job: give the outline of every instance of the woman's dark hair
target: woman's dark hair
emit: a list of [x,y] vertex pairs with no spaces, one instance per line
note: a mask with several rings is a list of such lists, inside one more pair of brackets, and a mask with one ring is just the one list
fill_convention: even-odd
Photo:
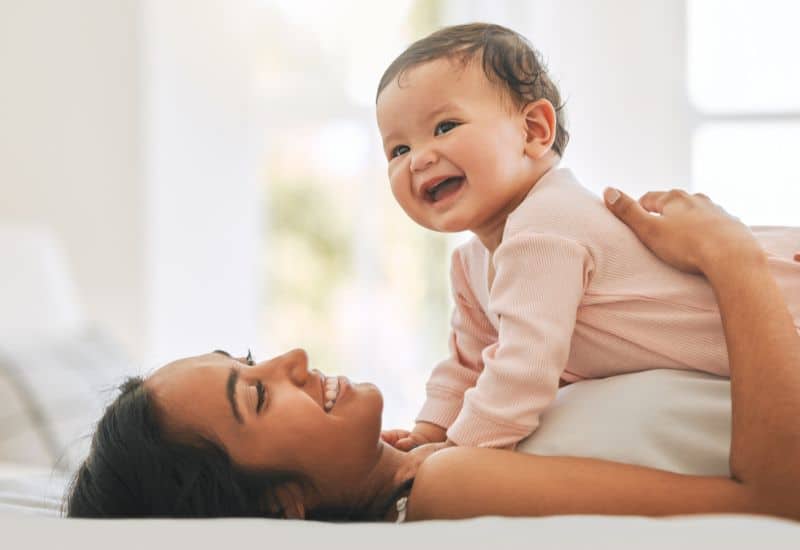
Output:
[[408,70],[424,63],[444,58],[459,61],[466,67],[480,51],[482,55],[482,65],[488,80],[500,86],[509,94],[515,108],[521,108],[533,101],[545,98],[555,107],[557,119],[556,136],[552,148],[561,157],[570,137],[566,129],[564,109],[558,89],[549,77],[541,56],[523,36],[507,28],[495,24],[473,23],[443,28],[413,43],[391,63],[382,76],[377,90],[376,99],[388,84]]
[[72,517],[108,518],[163,517],[205,517],[246,516],[279,517],[265,509],[265,496],[276,483],[285,477],[245,472],[233,465],[225,451],[207,440],[201,446],[178,443],[166,437],[159,424],[152,398],[140,377],[126,379],[120,387],[121,393],[107,408],[98,423],[89,454],[72,479],[65,501],[66,515]]

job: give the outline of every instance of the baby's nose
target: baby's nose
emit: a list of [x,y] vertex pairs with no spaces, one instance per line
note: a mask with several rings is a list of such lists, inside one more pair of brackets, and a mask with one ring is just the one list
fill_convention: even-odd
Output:
[[429,148],[424,148],[412,153],[412,157],[410,167],[412,172],[417,172],[422,171],[434,164],[437,159],[436,154]]

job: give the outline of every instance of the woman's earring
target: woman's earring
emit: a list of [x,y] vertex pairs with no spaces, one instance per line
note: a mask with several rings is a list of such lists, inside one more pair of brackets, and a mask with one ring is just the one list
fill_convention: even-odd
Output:
[[255,362],[254,362],[251,351],[248,347],[248,353],[246,359],[246,363],[249,365],[254,365]]

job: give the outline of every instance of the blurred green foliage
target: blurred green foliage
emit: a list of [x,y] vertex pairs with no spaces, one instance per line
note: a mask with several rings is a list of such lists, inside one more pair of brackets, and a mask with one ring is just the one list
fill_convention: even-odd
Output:
[[[265,302],[262,312],[263,340],[271,352],[280,353],[292,347],[302,347],[309,352],[313,365],[328,373],[348,373],[349,360],[368,360],[376,368],[397,368],[398,362],[405,370],[413,395],[422,395],[421,377],[446,353],[449,314],[448,275],[449,258],[447,237],[416,226],[395,202],[389,190],[383,160],[362,166],[358,177],[337,179],[320,165],[309,148],[315,132],[321,132],[331,120],[322,118],[308,127],[283,128],[269,148],[264,209],[266,227],[261,272],[265,274]],[[412,40],[437,28],[443,4],[438,0],[417,0],[408,13],[407,27]],[[374,126],[371,110],[359,121],[367,128]],[[331,51],[325,65],[338,65],[337,52]],[[328,97],[346,98],[347,94],[328,88]],[[397,343],[405,342],[410,349],[397,349],[391,334],[397,334]],[[353,353],[353,347],[364,347],[367,353]],[[405,357],[414,357],[419,364],[410,365]],[[378,341],[389,332],[389,343]],[[369,198],[362,197],[368,188]]]

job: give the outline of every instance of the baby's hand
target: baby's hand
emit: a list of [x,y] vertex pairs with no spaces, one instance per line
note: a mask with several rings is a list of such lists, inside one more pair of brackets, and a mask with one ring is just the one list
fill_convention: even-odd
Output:
[[409,451],[421,445],[432,443],[426,437],[419,433],[400,429],[382,431],[381,438],[387,443],[401,451]]
[[411,435],[411,431],[400,429],[393,429],[389,430],[385,430],[381,432],[381,439],[393,447],[397,447],[397,444],[399,440],[407,438]]
[[404,430],[395,429],[382,432],[381,436],[383,440],[399,450],[405,451],[409,451],[420,445],[431,443],[436,443],[446,441],[446,430],[434,424],[426,422],[417,422],[414,428],[411,432]]

